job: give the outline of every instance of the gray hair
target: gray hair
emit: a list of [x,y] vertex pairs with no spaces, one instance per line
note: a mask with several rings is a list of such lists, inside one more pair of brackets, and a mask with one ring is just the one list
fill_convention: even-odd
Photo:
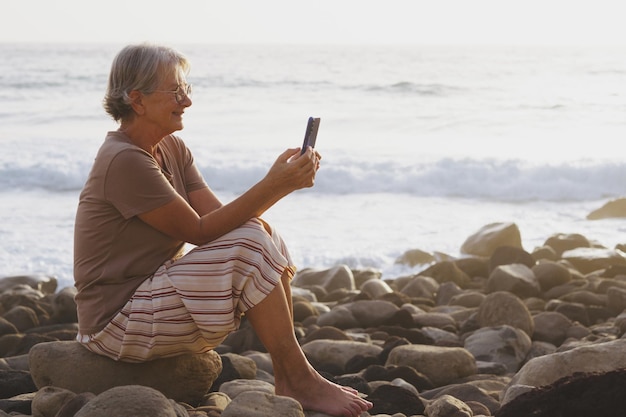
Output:
[[185,56],[171,48],[163,46],[144,43],[136,45],[129,45],[122,49],[114,59],[110,71],[107,91],[103,103],[105,110],[114,120],[119,121],[129,118],[134,114],[130,102],[129,93],[134,90],[147,94],[156,90],[164,75],[179,69],[188,74],[191,65]]

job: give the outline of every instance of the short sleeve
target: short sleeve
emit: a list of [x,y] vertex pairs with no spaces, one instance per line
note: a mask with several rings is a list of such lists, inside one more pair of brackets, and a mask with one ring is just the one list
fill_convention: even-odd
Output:
[[146,152],[140,149],[129,148],[118,153],[111,161],[107,171],[104,187],[105,198],[127,219],[136,215],[147,212],[167,204],[175,198],[177,194],[175,190],[161,171],[155,160]]

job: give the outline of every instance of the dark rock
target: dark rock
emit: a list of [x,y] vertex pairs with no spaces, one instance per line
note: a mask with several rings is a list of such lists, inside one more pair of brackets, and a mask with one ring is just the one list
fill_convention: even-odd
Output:
[[381,414],[387,414],[391,415],[399,413],[409,416],[424,414],[425,406],[421,399],[413,393],[403,388],[391,385],[382,385],[377,388],[368,396],[368,400],[373,403],[373,407],[369,411],[370,415]]
[[464,272],[452,261],[444,261],[436,263],[420,273],[420,275],[431,277],[439,283],[449,282],[453,282],[462,288],[467,288],[471,281],[468,275]]
[[374,365],[367,368],[362,375],[365,380],[370,381],[392,381],[397,378],[400,378],[412,385],[419,391],[421,391],[433,389],[434,385],[427,376],[417,371],[413,368],[408,366],[386,366]]
[[30,416],[32,411],[31,405],[33,401],[30,399],[0,399],[0,410],[11,414],[3,414],[9,416],[19,416],[23,415],[26,416]]
[[12,308],[3,315],[4,319],[11,323],[21,332],[25,330],[39,325],[39,320],[34,310],[28,307],[19,305]]
[[8,334],[14,334],[18,333],[18,331],[16,327],[11,323],[2,317],[0,317],[0,337],[5,335]]
[[354,356],[346,362],[345,371],[348,374],[357,373],[373,365],[378,365],[382,366],[383,364],[380,359],[376,356],[364,355],[359,354]]
[[534,266],[536,262],[532,255],[520,247],[504,246],[500,246],[494,250],[489,260],[489,270],[490,274],[496,267],[503,265],[516,264],[523,264],[530,268]]
[[37,391],[37,389],[29,372],[18,370],[0,370],[0,398],[7,399],[22,394],[31,393]]
[[302,342],[303,345],[314,340],[326,339],[329,340],[352,340],[344,331],[335,327],[331,326],[323,326],[311,332],[306,336]]
[[356,375],[347,375],[345,376],[340,376],[336,377],[334,382],[340,385],[345,386],[351,387],[355,389],[361,393],[368,395],[371,393],[371,389],[367,381],[363,377]]
[[393,315],[382,323],[386,326],[392,326],[390,327],[396,326],[409,329],[415,327],[415,323],[411,314],[408,310],[404,309],[400,309],[393,314]]
[[488,277],[489,273],[489,261],[485,258],[469,257],[471,258],[462,258],[454,261],[457,267],[464,272],[471,278],[482,277]]
[[604,373],[578,373],[561,379],[552,384],[534,389],[518,396],[509,402],[503,405],[495,415],[497,417],[553,417],[558,416],[577,417],[602,416],[610,417],[622,416],[626,407],[626,397],[623,392],[626,385],[626,370],[620,369]]
[[398,326],[391,326],[383,325],[378,327],[378,330],[383,331],[387,333],[391,336],[396,336],[405,339],[409,342],[413,344],[426,344],[431,345],[435,342],[432,338],[419,329],[415,328],[406,328]]

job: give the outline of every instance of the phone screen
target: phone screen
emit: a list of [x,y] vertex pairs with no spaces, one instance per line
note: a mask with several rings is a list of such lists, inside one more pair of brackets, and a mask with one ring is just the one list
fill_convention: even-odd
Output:
[[319,126],[320,122],[320,118],[309,117],[306,128],[305,135],[301,151],[301,154],[305,153],[308,146],[315,147],[316,139]]

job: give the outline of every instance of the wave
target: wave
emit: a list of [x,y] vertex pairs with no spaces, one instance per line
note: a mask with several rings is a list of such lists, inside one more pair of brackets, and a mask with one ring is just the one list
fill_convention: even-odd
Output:
[[[315,188],[300,191],[333,195],[386,193],[403,194],[421,197],[441,197],[506,201],[584,201],[616,198],[626,196],[626,163],[582,163],[529,165],[520,161],[499,161],[491,159],[459,159],[443,158],[435,161],[404,165],[389,161],[371,162],[345,160],[325,164],[317,175]],[[0,167],[0,192],[12,190],[44,190],[54,192],[77,191],[81,189],[91,166],[84,162],[53,161],[29,164],[5,164]],[[208,182],[216,191],[238,194],[244,191],[265,175],[268,166],[249,162],[220,163],[213,161],[198,166]]]

